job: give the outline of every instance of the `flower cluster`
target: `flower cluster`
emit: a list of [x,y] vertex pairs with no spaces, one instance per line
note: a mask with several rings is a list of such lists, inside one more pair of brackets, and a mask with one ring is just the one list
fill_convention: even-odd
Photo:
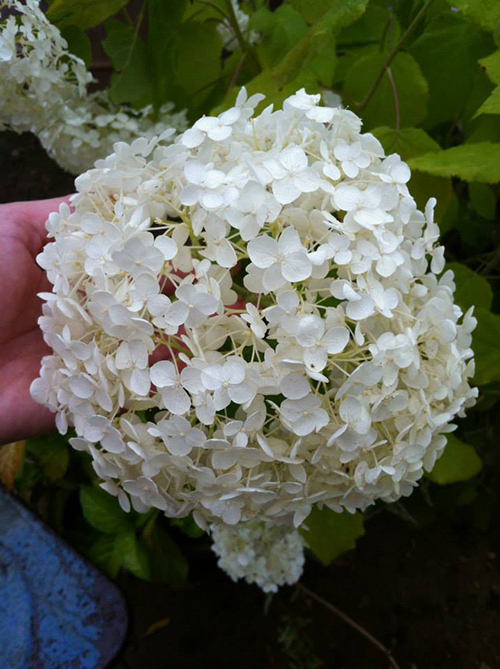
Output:
[[212,549],[218,557],[218,565],[235,581],[243,577],[248,583],[255,583],[266,593],[277,591],[280,586],[296,583],[300,579],[305,561],[304,552],[304,543],[300,533],[296,530],[281,526],[266,526],[261,522],[240,523],[236,528],[217,524],[210,527],[213,541]]
[[431,200],[422,214],[408,191],[410,171],[397,154],[386,156],[375,136],[361,133],[361,120],[347,109],[319,107],[319,97],[301,90],[284,101],[283,109],[254,112],[263,97],[240,91],[235,106],[216,117],[203,117],[171,143],[172,130],[156,139],[115,144],[115,152],[77,179],[72,211],[66,204],[48,218],[47,229],[52,240],[37,259],[55,288],[45,299],[40,325],[54,353],[43,360],[40,378],[31,385],[34,398],[56,412],[59,431],[75,426],[74,447],[90,453],[104,489],[117,496],[123,508],[142,511],[155,507],[176,518],[192,513],[201,526],[257,521],[300,526],[315,503],[336,511],[364,509],[378,499],[392,501],[410,493],[443,450],[452,420],[474,402],[477,392],[467,384],[474,371],[470,338],[476,320],[453,303],[453,273],[444,270],[443,247],[439,247]]
[[0,0],[0,11],[10,11],[9,15],[0,25],[0,129],[9,127],[19,132],[30,131],[43,127],[47,120],[52,118],[56,110],[83,98],[88,84],[93,80],[82,60],[68,52],[66,41],[62,37],[58,29],[49,22],[40,8],[38,0]]
[[39,0],[0,0],[0,12],[9,10],[9,15],[0,25],[0,130],[8,128],[16,132],[30,131],[37,135],[43,147],[65,170],[77,175],[93,166],[96,160],[112,152],[114,143],[118,141],[130,142],[139,137],[153,138],[167,125],[183,131],[186,126],[185,112],[171,114],[173,104],[163,105],[158,114],[159,121],[154,119],[151,105],[138,110],[119,106],[111,102],[107,92],[87,93],[87,86],[93,79],[83,61],[69,52],[67,44],[56,27],[49,22],[39,6]]
[[87,96],[79,102],[63,106],[53,121],[37,131],[38,139],[49,155],[66,171],[73,174],[79,174],[94,165],[97,160],[111,154],[115,143],[120,141],[129,143],[140,136],[150,139],[160,134],[167,125],[179,131],[186,129],[186,111],[173,112],[173,103],[163,104],[158,111],[157,118],[153,113],[152,104],[138,110],[113,104],[107,91],[98,91]]

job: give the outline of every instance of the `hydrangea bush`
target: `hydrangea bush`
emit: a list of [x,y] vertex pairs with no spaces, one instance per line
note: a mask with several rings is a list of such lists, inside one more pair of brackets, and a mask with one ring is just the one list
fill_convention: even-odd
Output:
[[[173,519],[191,513],[202,528],[213,526],[224,566],[223,527],[263,524],[267,527],[299,528],[315,505],[353,512],[381,500],[391,502],[410,493],[442,452],[455,417],[474,403],[477,391],[468,384],[474,370],[470,338],[476,320],[453,303],[453,272],[444,270],[443,248],[438,245],[439,230],[433,219],[434,199],[420,212],[408,188],[410,170],[397,154],[386,156],[377,138],[361,131],[361,120],[349,110],[319,106],[319,97],[299,90],[279,108],[254,112],[263,95],[248,96],[243,88],[234,107],[215,117],[205,116],[176,138],[170,129],[154,138],[115,144],[114,152],[76,180],[77,194],[48,219],[47,228],[52,240],[37,259],[55,288],[45,299],[40,325],[54,354],[44,358],[40,377],[32,385],[33,397],[56,413],[59,431],[75,426],[74,448],[90,453],[103,488],[117,497],[124,510],[157,508]],[[233,573],[255,566],[248,555]]]

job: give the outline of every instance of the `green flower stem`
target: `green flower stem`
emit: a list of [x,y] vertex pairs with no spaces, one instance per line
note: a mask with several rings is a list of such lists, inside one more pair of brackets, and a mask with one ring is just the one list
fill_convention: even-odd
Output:
[[227,9],[228,17],[231,27],[232,27],[239,45],[242,52],[250,54],[254,63],[257,67],[257,72],[262,71],[258,60],[251,46],[247,43],[238,23],[237,19],[231,0],[225,0],[225,4]]

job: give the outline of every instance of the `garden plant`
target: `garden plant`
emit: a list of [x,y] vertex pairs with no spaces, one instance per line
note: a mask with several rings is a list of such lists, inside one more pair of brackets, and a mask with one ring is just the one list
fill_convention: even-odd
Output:
[[[496,522],[498,475],[497,425],[500,394],[500,270],[498,201],[500,176],[500,2],[477,0],[123,0],[53,0],[45,7],[36,0],[0,0],[0,130],[31,134],[62,169],[75,177],[72,195],[41,205],[46,234],[35,261],[47,280],[38,294],[37,357],[28,392],[16,399],[42,421],[32,429],[3,430],[5,444],[0,451],[0,478],[112,579],[124,572],[186,592],[190,584],[188,552],[209,544],[221,569],[234,581],[241,579],[270,594],[287,585],[334,612],[375,647],[383,666],[399,666],[393,651],[301,579],[306,562],[322,563],[325,577],[376,521],[395,515],[414,530],[457,516],[480,532],[492,532]],[[301,637],[301,618],[289,618],[279,641],[289,667],[327,667]],[[7,384],[1,392],[0,425],[10,401]],[[347,666],[361,666],[352,647]]]

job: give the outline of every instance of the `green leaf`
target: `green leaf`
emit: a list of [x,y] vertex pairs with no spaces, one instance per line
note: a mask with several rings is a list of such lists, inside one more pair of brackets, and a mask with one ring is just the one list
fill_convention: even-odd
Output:
[[315,506],[303,525],[310,529],[304,527],[300,530],[306,542],[316,556],[324,565],[328,565],[337,557],[355,547],[356,539],[364,535],[363,518],[361,513],[351,514],[346,511],[336,513],[325,507],[321,510]]
[[483,142],[500,143],[500,124],[497,117],[493,115],[483,115],[470,121],[464,128],[464,132],[466,139],[466,143],[478,143]]
[[500,86],[497,86],[489,97],[485,101],[481,106],[476,113],[476,116],[483,114],[500,114]]
[[496,84],[500,84],[500,49],[489,55],[479,60],[480,65],[484,68],[488,76],[492,82]]
[[[420,68],[415,59],[409,53],[399,53],[391,64],[391,72],[399,105],[400,121],[400,127],[417,125],[425,118],[427,111],[428,86]],[[378,47],[373,47],[370,53],[354,63],[347,73],[343,89],[346,100],[352,103],[361,103],[368,93],[385,63],[386,55],[379,52]],[[383,125],[396,126],[396,108],[395,95],[391,87],[388,76],[386,72],[366,107],[360,114],[363,119],[365,128],[369,129]]]
[[[488,56],[479,60],[480,65],[484,68],[490,80],[495,84],[500,84],[500,50],[498,50]],[[497,86],[490,95],[483,103],[476,113],[475,116],[482,114],[496,114],[500,113],[500,86]]]
[[436,176],[457,177],[466,181],[477,181],[485,183],[496,183],[500,181],[500,144],[494,144],[487,142],[479,142],[472,144],[466,144],[437,152],[430,153],[415,157],[409,161],[410,167]]
[[120,507],[117,499],[103,490],[89,485],[81,485],[79,497],[84,516],[91,526],[99,531],[106,534],[114,534],[128,530],[130,525],[127,515]]
[[191,109],[199,107],[211,92],[211,84],[215,84],[221,76],[222,72],[221,58],[222,40],[214,23],[203,23],[195,21],[191,21],[180,26],[177,31],[175,61],[174,68],[176,84],[184,91],[186,103]]
[[486,279],[473,271],[465,265],[458,263],[447,263],[446,270],[450,269],[454,271],[456,287],[455,301],[462,309],[465,312],[472,306],[480,307],[486,309],[490,309],[493,298],[493,293],[490,285]]
[[83,29],[91,28],[101,23],[127,5],[129,0],[54,0],[47,11],[47,17],[52,23],[56,24],[60,27],[68,25],[76,25]]
[[51,434],[46,436],[31,438],[26,441],[26,451],[34,455],[40,466],[44,475],[51,480],[56,480],[64,476],[68,466],[69,460],[69,452],[66,438],[58,434]]
[[399,22],[393,16],[392,35],[390,35],[389,25],[390,23],[390,15],[386,7],[378,6],[370,3],[365,12],[356,22],[346,28],[339,36],[338,41],[339,45],[344,46],[354,44],[380,44],[385,36],[386,40],[391,36],[393,45],[400,38],[400,29]]
[[107,36],[102,43],[104,50],[109,57],[115,71],[111,79],[110,94],[112,101],[118,104],[125,102],[133,102],[139,100],[149,93],[152,93],[153,85],[150,66],[146,44],[138,35],[137,30],[131,26],[127,25],[115,20],[109,20],[106,24]]
[[95,565],[112,578],[116,577],[122,564],[122,557],[120,551],[120,547],[116,535],[104,534],[99,537],[87,550],[87,556]]
[[478,474],[482,467],[482,463],[474,448],[468,444],[461,441],[452,435],[448,435],[446,446],[442,455],[437,461],[431,472],[427,474],[427,477],[434,482],[442,485],[454,483],[467,480]]
[[492,32],[497,39],[500,37],[500,3],[496,0],[447,0],[450,6],[456,10],[457,9],[462,13],[487,31]]
[[428,114],[425,120],[425,127],[433,127],[441,123],[463,117],[467,101],[470,97],[474,84],[474,78],[477,68],[477,60],[488,52],[493,45],[490,37],[459,16],[448,12],[431,21],[423,33],[412,46],[411,52],[420,66],[429,86],[429,95]]
[[151,569],[149,559],[146,548],[137,538],[133,530],[119,534],[116,538],[117,549],[121,557],[122,565],[129,571],[137,577],[147,580],[151,580]]
[[281,59],[295,44],[302,39],[307,31],[307,25],[300,14],[292,7],[288,5],[282,5],[274,13],[263,7],[251,16],[250,28],[260,34],[262,38],[256,49],[262,68],[270,67]]
[[156,108],[164,102],[174,99],[172,85],[174,77],[174,61],[176,42],[176,31],[185,11],[187,4],[187,0],[148,0],[148,31],[147,48],[154,92],[154,103]]
[[[302,15],[307,22],[312,23],[320,19],[325,15],[335,2],[335,0],[309,0],[289,0],[290,4]],[[344,3],[354,5],[355,3],[347,1]]]
[[[227,7],[224,0],[210,0],[210,5],[201,3],[205,0],[198,2],[195,0],[189,0],[182,17],[182,23],[186,22],[192,18],[199,16],[201,17],[203,21],[210,20],[214,20],[221,22],[223,19],[222,13],[215,8],[217,7],[227,15]],[[178,0],[172,0],[174,3]]]
[[398,130],[386,126],[375,128],[372,132],[379,140],[382,143],[387,154],[397,152],[405,161],[415,156],[430,152],[437,151],[440,149],[439,144],[433,139],[423,130],[419,128],[405,128]]
[[[419,128],[403,128],[398,131],[393,128],[382,126],[371,131],[377,137],[384,147],[386,154],[397,153],[406,161],[416,156],[431,152],[438,151],[441,147],[425,131]],[[449,178],[436,177],[413,170],[410,185],[410,190],[419,208],[423,210],[429,198],[433,197],[437,198],[436,217],[442,233],[450,227],[444,224],[445,216],[451,204],[453,196],[453,189]]]
[[169,535],[157,522],[154,526],[146,541],[149,549],[150,562],[151,566],[151,577],[153,581],[170,584],[171,586],[180,587],[186,584],[188,573],[188,563],[175,541]]
[[480,386],[488,384],[495,381],[500,381],[500,316],[492,313],[485,309],[480,307],[475,310],[474,315],[478,319],[478,324],[472,335],[473,337],[472,346],[475,356],[475,374],[472,382]]
[[497,203],[495,194],[491,187],[483,183],[473,183],[469,183],[468,189],[470,201],[473,207],[478,214],[487,220],[495,220]]
[[[310,93],[318,92],[323,87],[331,85],[336,60],[335,53],[335,37],[344,28],[356,20],[365,10],[368,0],[327,0],[315,3],[310,0],[299,4],[293,3],[307,21],[314,21],[302,40],[292,48],[276,66],[263,72],[245,85],[249,94],[262,93],[267,96],[261,107],[273,103],[278,107],[284,99],[303,87]],[[218,113],[233,105],[237,94],[237,90],[231,90],[222,103],[212,113]]]
[[72,25],[68,25],[60,30],[62,37],[68,42],[68,48],[70,52],[83,60],[88,69],[90,68],[92,61],[92,50],[90,41],[84,31],[80,26]]

